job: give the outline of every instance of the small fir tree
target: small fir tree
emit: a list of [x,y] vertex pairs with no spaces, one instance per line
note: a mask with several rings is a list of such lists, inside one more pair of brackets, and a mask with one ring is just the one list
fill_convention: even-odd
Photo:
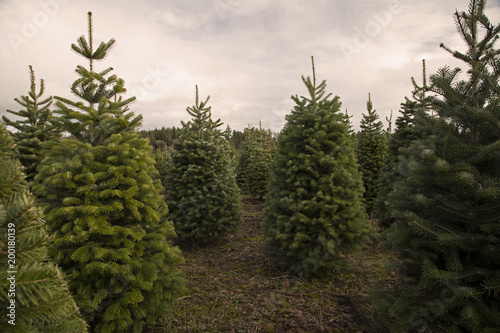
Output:
[[234,130],[233,130],[230,141],[230,146],[234,148],[237,151],[235,152],[239,152],[241,151],[241,147],[244,141],[245,137],[244,133],[240,131]]
[[359,134],[357,153],[365,191],[364,195],[365,205],[368,215],[371,216],[374,208],[374,202],[381,188],[380,178],[382,174],[382,170],[387,149],[387,137],[383,129],[383,125],[377,113],[373,108],[370,93],[367,103],[367,114],[363,114],[360,126],[361,130]]
[[186,123],[182,122],[183,130],[178,140],[175,144],[170,167],[167,173],[166,183],[167,203],[170,209],[170,218],[174,223],[180,242],[191,244],[206,244],[235,231],[241,221],[240,202],[239,190],[236,181],[233,163],[231,162],[229,142],[218,128],[223,124],[219,120],[213,121],[211,117],[211,107],[207,106],[209,96],[204,102],[200,102],[198,96],[198,90],[196,86],[196,101],[194,106],[187,108],[187,112],[192,116],[192,120]]
[[166,186],[165,183],[168,171],[169,166],[171,162],[171,154],[170,148],[166,147],[157,147],[153,152],[155,163],[155,168],[158,173],[158,178],[161,182],[163,186],[163,190]]
[[348,131],[345,115],[339,112],[341,104],[338,96],[331,98],[331,94],[325,95],[326,81],[317,86],[313,62],[313,79],[301,77],[311,97],[291,96],[297,105],[286,118],[287,122],[278,139],[278,144],[271,170],[265,217],[262,225],[264,234],[276,263],[280,267],[301,275],[315,275],[328,274],[345,263],[340,255],[358,249],[368,240],[369,226],[361,200],[363,188],[356,158],[353,140]]
[[87,332],[87,325],[80,315],[75,302],[69,291],[63,275],[57,266],[48,259],[48,247],[49,239],[44,229],[44,223],[41,212],[34,204],[34,198],[30,192],[19,162],[15,157],[16,153],[13,142],[8,134],[4,123],[0,121],[0,264],[2,268],[0,272],[0,313],[1,317],[0,328],[1,332],[17,332],[21,333],[30,332]]
[[141,118],[129,111],[128,106],[135,98],[124,99],[119,95],[125,91],[123,80],[109,74],[111,67],[99,73],[94,70],[93,61],[103,59],[114,42],[102,43],[94,50],[93,43],[91,13],[89,12],[89,38],[80,37],[77,45],[73,44],[71,48],[90,61],[89,69],[79,65],[76,71],[80,76],[71,87],[72,92],[82,100],[77,102],[58,97],[56,105],[57,123],[69,136],[62,140],[47,141],[44,145],[44,159],[41,164],[36,179],[39,183],[35,188],[46,209],[47,227],[54,240],[53,256],[68,275],[69,286],[92,329],[97,332],[140,332],[144,322],[152,324],[169,310],[170,304],[182,290],[183,284],[178,266],[182,261],[179,249],[171,245],[170,240],[176,236],[172,222],[166,219],[167,207],[160,194],[162,186],[155,170],[152,152],[147,140],[139,137],[137,131]]
[[398,319],[390,329],[394,332],[409,331],[430,332],[498,332],[500,328],[500,244],[500,119],[499,50],[493,47],[500,32],[500,25],[492,25],[484,12],[486,1],[471,0],[468,12],[455,12],[455,20],[460,34],[467,45],[467,52],[452,51],[443,47],[468,66],[466,79],[459,80],[460,69],[443,68],[431,77],[430,91],[436,95],[429,100],[434,114],[417,112],[416,120],[420,138],[413,143],[401,158],[398,169],[402,176],[389,196],[389,208],[395,221],[385,233],[387,244],[400,255],[399,285],[387,300],[387,312]]
[[36,169],[42,158],[41,153],[41,143],[51,139],[58,135],[56,129],[50,122],[52,116],[50,108],[52,101],[52,95],[46,98],[42,97],[45,90],[44,81],[40,79],[40,87],[38,93],[36,88],[35,75],[31,65],[29,66],[30,74],[30,90],[27,96],[22,96],[14,100],[25,108],[18,111],[6,110],[10,113],[20,118],[19,120],[13,121],[5,116],[3,118],[7,125],[14,127],[17,131],[11,134],[16,144],[19,159],[24,168],[27,179],[30,183],[36,174]]
[[249,194],[255,197],[263,198],[267,192],[267,188],[270,166],[272,162],[274,143],[270,131],[266,131],[261,128],[249,128],[244,129],[245,139],[240,152],[238,156],[237,175],[238,184],[243,193]]
[[256,129],[249,127],[244,129],[243,134],[244,134],[244,138],[241,144],[240,149],[237,156],[236,175],[237,183],[242,193],[248,194],[248,191],[246,182],[246,178],[250,162],[250,145],[254,143],[253,139],[253,131]]

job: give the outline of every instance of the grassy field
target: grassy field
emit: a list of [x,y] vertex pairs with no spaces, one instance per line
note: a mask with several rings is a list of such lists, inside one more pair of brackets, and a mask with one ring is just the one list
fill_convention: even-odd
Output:
[[284,274],[272,267],[265,250],[263,237],[260,231],[260,223],[263,217],[264,203],[244,196],[243,201],[244,221],[239,231],[209,247],[182,251],[186,260],[182,268],[185,273],[188,293],[177,301],[169,318],[150,329],[151,333],[182,332],[385,332],[365,297],[368,291],[375,286],[392,286],[395,282],[393,272],[387,268],[387,264],[396,260],[391,254],[378,248],[376,244],[366,246],[363,252],[349,257],[349,267],[328,279],[304,279]]

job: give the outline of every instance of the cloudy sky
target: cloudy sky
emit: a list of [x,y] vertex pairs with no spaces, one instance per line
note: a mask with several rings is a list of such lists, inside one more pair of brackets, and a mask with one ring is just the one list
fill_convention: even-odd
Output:
[[[342,109],[353,115],[353,125],[358,127],[370,91],[374,107],[384,119],[393,110],[396,118],[400,104],[412,91],[411,76],[420,82],[422,77],[422,59],[426,59],[429,75],[444,65],[461,65],[438,45],[442,42],[454,49],[464,50],[463,44],[456,30],[452,15],[456,9],[467,10],[468,0],[162,0],[86,0],[0,0],[0,113],[4,115],[7,109],[20,110],[13,98],[27,94],[29,87],[28,65],[34,66],[37,77],[45,80],[47,94],[70,97],[69,86],[77,77],[74,71],[77,65],[88,65],[70,47],[79,36],[87,34],[87,11],[93,11],[95,43],[115,38],[117,42],[107,58],[97,63],[96,69],[114,68],[114,73],[125,80],[128,94],[137,96],[137,102],[131,106],[134,112],[144,114],[143,127],[147,129],[165,126],[180,126],[180,121],[190,119],[185,108],[194,104],[195,85],[199,86],[201,98],[211,95],[212,114],[234,129],[239,129],[262,122],[263,127],[277,131],[281,129],[294,103],[289,96],[307,94],[300,75],[310,76],[312,72],[310,57],[314,55],[317,80],[327,80],[327,90],[341,97]],[[489,0],[487,14],[493,23],[500,23],[500,0]]]

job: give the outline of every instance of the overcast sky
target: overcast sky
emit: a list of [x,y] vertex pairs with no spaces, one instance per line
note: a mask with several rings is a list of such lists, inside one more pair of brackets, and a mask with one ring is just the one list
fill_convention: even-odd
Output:
[[[77,77],[74,71],[77,65],[87,65],[82,57],[73,52],[70,47],[80,35],[87,35],[87,11],[93,11],[95,44],[114,38],[118,41],[107,58],[95,64],[96,70],[114,67],[114,74],[124,79],[129,94],[137,96],[137,102],[130,108],[136,113],[143,114],[143,128],[179,126],[181,120],[190,120],[185,108],[195,102],[195,84],[199,86],[200,98],[211,96],[212,115],[240,131],[247,125],[257,126],[261,120],[263,127],[277,131],[281,129],[294,103],[289,96],[307,94],[300,75],[312,76],[310,56],[315,58],[317,81],[327,80],[327,91],[341,97],[343,111],[353,115],[353,124],[357,129],[370,91],[374,107],[384,120],[393,109],[396,118],[400,105],[412,90],[411,77],[422,80],[422,59],[426,59],[429,75],[444,65],[456,66],[460,64],[438,45],[442,42],[454,49],[465,50],[456,30],[452,15],[456,9],[467,10],[467,0],[179,0],[86,0],[0,0],[0,113],[5,114],[7,109],[20,110],[13,98],[27,94],[29,87],[28,65],[33,65],[37,78],[46,80],[46,94],[70,97],[69,87]],[[489,0],[487,14],[494,25],[500,21],[500,0]]]

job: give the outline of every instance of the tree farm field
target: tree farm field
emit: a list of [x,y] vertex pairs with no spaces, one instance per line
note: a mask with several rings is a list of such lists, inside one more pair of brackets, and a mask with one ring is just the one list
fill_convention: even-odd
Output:
[[266,252],[265,242],[260,230],[265,203],[250,196],[242,196],[243,222],[238,231],[206,247],[182,249],[185,261],[181,268],[185,275],[187,290],[186,294],[175,302],[168,319],[149,329],[150,333],[186,332],[386,332],[366,298],[370,289],[378,287],[390,288],[396,283],[395,274],[389,266],[397,259],[390,252],[379,248],[375,239],[372,244],[366,245],[360,253],[348,256],[349,266],[327,278],[322,279],[314,278],[304,279],[281,272],[272,265]]

